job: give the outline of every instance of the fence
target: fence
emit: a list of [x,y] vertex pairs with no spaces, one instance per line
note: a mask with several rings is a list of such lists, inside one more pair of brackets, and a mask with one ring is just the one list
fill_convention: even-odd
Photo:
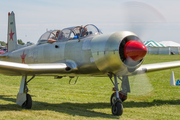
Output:
[[176,54],[176,55],[180,54],[180,47],[147,47],[148,52],[146,53],[151,54],[159,54],[170,55],[172,52]]

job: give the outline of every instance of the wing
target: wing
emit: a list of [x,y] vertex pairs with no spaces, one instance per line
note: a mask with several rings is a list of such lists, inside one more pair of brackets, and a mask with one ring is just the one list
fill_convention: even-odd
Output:
[[0,73],[7,75],[17,75],[15,76],[22,75],[54,75],[66,73],[71,72],[74,70],[76,70],[76,65],[74,65],[71,63],[66,62],[62,63],[51,63],[35,64],[25,64],[12,62],[0,61]]
[[150,72],[162,70],[173,68],[180,67],[180,61],[174,61],[170,62],[166,62],[160,63],[148,64],[142,65],[134,72],[131,74],[138,74],[148,72]]

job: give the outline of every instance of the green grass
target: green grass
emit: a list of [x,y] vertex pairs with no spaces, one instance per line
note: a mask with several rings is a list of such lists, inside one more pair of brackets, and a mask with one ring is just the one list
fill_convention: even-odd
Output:
[[[174,120],[176,119],[180,119],[180,86],[170,86],[171,71],[174,71],[175,76],[176,80],[180,77],[180,67],[175,69],[163,70],[163,71],[148,73],[141,76],[134,76],[130,77],[130,81],[131,87],[132,92],[128,95],[128,99],[123,103],[124,111],[123,116],[114,116],[111,114],[110,97],[112,93],[112,84],[108,77],[80,77],[76,85],[69,85],[69,78],[55,79],[52,77],[35,77],[28,85],[33,101],[33,106],[31,110],[23,110],[20,106],[16,104],[16,96],[19,90],[20,80],[21,82],[21,77],[15,77],[0,75],[0,119],[31,119],[35,119],[39,120],[44,119],[58,119],[71,120],[76,119],[80,120],[93,119],[108,119],[123,119],[127,120],[142,119],[152,120],[157,119],[170,119]],[[173,61],[180,60],[180,55],[147,55],[143,64],[162,62]]]

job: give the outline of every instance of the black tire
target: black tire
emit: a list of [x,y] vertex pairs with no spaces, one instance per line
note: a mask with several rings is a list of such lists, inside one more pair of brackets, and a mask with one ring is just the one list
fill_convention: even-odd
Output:
[[28,94],[26,95],[27,99],[23,104],[22,107],[24,109],[31,109],[32,105],[32,100],[30,95]]
[[112,106],[112,114],[114,115],[121,116],[123,113],[123,105],[119,102],[116,103],[116,104]]
[[110,100],[111,106],[114,104],[117,98],[116,99],[116,94],[114,92],[111,96]]

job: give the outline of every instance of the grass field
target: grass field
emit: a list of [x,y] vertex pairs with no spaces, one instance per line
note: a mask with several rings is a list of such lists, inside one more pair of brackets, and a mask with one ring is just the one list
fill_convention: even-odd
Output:
[[[164,70],[163,71],[148,73],[141,76],[135,76],[130,77],[130,81],[132,93],[128,94],[128,99],[123,103],[124,111],[123,116],[113,116],[111,113],[110,97],[112,93],[112,84],[108,77],[80,77],[76,85],[69,85],[69,78],[57,79],[53,79],[53,77],[36,77],[27,85],[30,90],[29,94],[32,96],[33,101],[33,105],[31,110],[23,110],[20,106],[16,104],[16,96],[19,90],[20,80],[21,82],[21,77],[15,77],[0,75],[0,119],[27,119],[25,120],[32,119],[30,120],[52,119],[71,120],[76,119],[80,120],[89,119],[104,119],[111,120],[109,119],[141,120],[139,119],[145,120],[146,119],[151,120],[157,119],[170,120],[180,119],[180,86],[170,86],[171,71],[174,71],[175,77],[177,81],[178,77],[180,80],[180,68]],[[180,55],[147,55],[145,59],[144,64],[161,62],[174,61],[180,60]]]

